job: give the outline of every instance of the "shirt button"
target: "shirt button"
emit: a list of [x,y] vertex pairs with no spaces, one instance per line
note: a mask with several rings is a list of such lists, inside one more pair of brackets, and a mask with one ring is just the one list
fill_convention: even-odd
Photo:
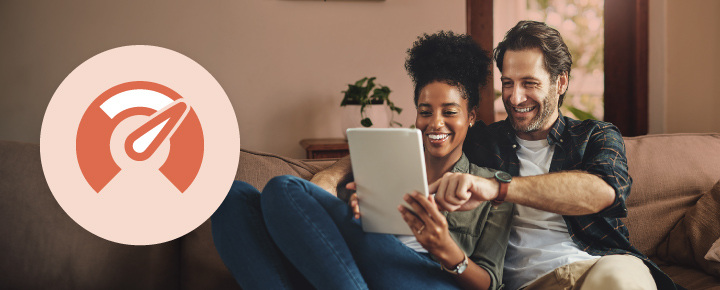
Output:
[[516,148],[518,146],[513,144],[512,147],[512,148]]
[[563,139],[560,139],[560,142],[563,142]]

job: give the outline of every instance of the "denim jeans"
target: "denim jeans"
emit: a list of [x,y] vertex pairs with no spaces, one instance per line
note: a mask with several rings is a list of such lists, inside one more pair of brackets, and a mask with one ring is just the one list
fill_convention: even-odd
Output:
[[[450,274],[442,271],[439,264],[431,259],[429,255],[418,253],[404,245],[392,235],[368,233],[363,231],[359,220],[355,220],[349,206],[339,199],[313,184],[297,177],[289,176],[280,176],[272,179],[266,186],[260,198],[261,209],[267,232],[275,244],[282,254],[274,253],[273,258],[278,255],[283,256],[314,286],[319,289],[370,289],[400,288],[458,289],[458,285]],[[222,252],[233,251],[232,247],[216,247],[228,267],[242,267],[237,264],[249,263],[263,257],[241,257],[229,255]],[[216,245],[221,236],[249,236],[248,232],[227,232],[215,227],[215,223],[238,223],[238,221],[223,220],[217,212],[213,216],[213,234]],[[234,195],[253,188],[245,183],[236,182],[230,193]],[[231,269],[237,280],[244,280],[249,273]],[[250,250],[258,247],[258,245],[245,243],[232,246]],[[223,205],[231,198],[229,194]],[[229,238],[240,241],[248,239]],[[274,275],[286,275],[285,272]],[[229,263],[226,259],[235,260]],[[286,276],[283,280],[290,281]],[[229,209],[235,211],[240,209]]]
[[235,181],[224,201],[211,217],[213,239],[215,246],[223,261],[240,286],[244,289],[307,289],[311,288],[310,284],[282,254],[272,240],[263,221],[260,200],[261,194],[255,188],[248,184],[240,181]]

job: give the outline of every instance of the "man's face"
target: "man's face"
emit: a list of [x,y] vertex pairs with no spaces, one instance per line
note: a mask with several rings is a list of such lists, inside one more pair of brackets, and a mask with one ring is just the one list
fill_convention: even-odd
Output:
[[523,139],[530,140],[540,140],[545,138],[558,116],[558,100],[561,90],[565,89],[567,82],[567,74],[560,75],[555,82],[551,82],[549,73],[544,68],[544,57],[539,48],[517,51],[509,50],[505,52],[501,79],[502,83],[502,96],[504,105],[510,121],[518,136]]

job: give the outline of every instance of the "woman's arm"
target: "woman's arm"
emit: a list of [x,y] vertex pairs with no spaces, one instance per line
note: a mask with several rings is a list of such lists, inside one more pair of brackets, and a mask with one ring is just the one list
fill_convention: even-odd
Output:
[[[450,235],[446,218],[439,211],[433,197],[426,198],[415,191],[414,193],[405,195],[404,200],[414,209],[414,213],[402,206],[397,207],[404,219],[410,227],[419,243],[443,265],[446,269],[453,269],[465,259],[465,254],[454,241]],[[464,289],[489,289],[492,283],[490,275],[486,270],[468,259],[468,266],[462,274],[453,276]]]

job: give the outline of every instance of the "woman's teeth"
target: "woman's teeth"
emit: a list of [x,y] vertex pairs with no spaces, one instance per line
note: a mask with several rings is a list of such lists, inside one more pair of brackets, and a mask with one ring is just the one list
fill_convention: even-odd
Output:
[[446,139],[449,135],[450,134],[428,134],[429,139],[436,141],[438,141]]

